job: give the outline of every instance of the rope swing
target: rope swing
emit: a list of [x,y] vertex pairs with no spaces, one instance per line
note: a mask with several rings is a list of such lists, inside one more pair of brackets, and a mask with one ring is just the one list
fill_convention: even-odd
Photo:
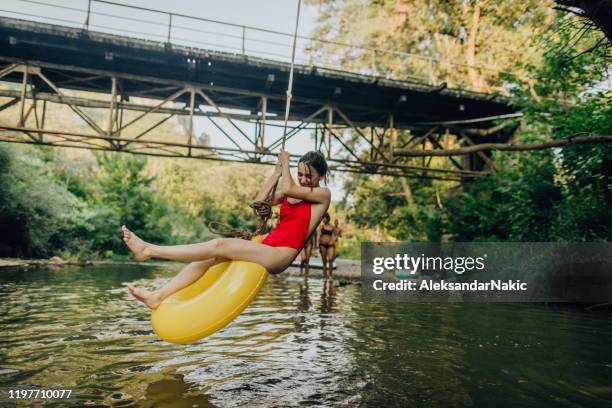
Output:
[[[235,237],[248,240],[251,240],[254,236],[262,234],[267,229],[267,224],[272,215],[272,207],[278,183],[278,179],[265,200],[259,201],[255,201],[249,205],[258,217],[260,217],[260,224],[256,231],[252,233],[246,230],[232,227],[226,224],[214,221],[208,224],[208,228],[212,233],[228,237]],[[292,51],[288,85],[286,93],[286,101],[282,142],[281,150],[284,150],[286,141],[287,131],[287,126],[290,112],[292,95],[293,81],[297,36],[301,7],[301,0],[298,0],[295,27],[293,38]]]
[[286,102],[284,122],[284,127],[282,143],[281,150],[284,150],[285,146],[287,131],[287,126],[290,110],[292,95],[293,80],[294,68],[295,55],[298,29],[300,14],[301,4],[301,0],[298,0],[298,3],[296,19],[294,34],[293,38],[292,53],[288,86],[286,93],[287,97]]

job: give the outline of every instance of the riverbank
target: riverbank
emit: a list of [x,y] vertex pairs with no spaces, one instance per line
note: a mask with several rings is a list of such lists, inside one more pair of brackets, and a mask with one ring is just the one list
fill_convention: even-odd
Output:
[[[358,261],[338,258],[334,261],[336,267],[333,272],[333,277],[338,279],[359,280],[361,276],[361,263]],[[309,277],[323,278],[323,274],[320,261],[318,258],[314,258],[311,262],[311,266],[309,270]],[[299,265],[299,257],[294,264],[288,268],[286,272],[293,276],[300,276],[300,267],[295,264]]]
[[92,265],[98,261],[81,260],[75,261],[65,260],[59,257],[53,257],[48,259],[32,259],[10,258],[0,258],[0,269],[4,268],[21,267],[26,268],[32,266],[59,266],[63,265],[84,266]]
[[[174,262],[156,261],[139,262],[133,261],[101,260],[85,260],[73,261],[67,260],[57,257],[53,257],[48,259],[31,259],[9,258],[0,258],[0,269],[5,268],[16,268],[14,267],[26,268],[34,266],[84,266],[104,264],[127,264],[147,266],[168,266],[179,269],[182,264]],[[345,259],[335,259],[336,268],[333,273],[333,277],[338,279],[359,280],[361,272],[360,261]],[[320,261],[315,258],[311,263],[311,267],[309,272],[309,276],[315,278],[323,278],[322,269],[320,269]],[[290,266],[284,274],[288,274],[292,276],[299,276],[300,272],[299,267],[294,266]]]

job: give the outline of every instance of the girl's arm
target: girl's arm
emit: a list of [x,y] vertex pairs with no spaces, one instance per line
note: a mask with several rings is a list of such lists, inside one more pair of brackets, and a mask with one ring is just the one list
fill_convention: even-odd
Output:
[[337,233],[334,228],[334,232],[333,230],[332,235],[330,242],[330,245],[335,243],[338,237]]
[[279,159],[281,163],[282,172],[281,191],[283,195],[316,203],[329,203],[332,194],[328,188],[314,187],[313,188],[300,186],[295,183],[291,175],[289,165],[289,154],[282,150],[279,155]]
[[[276,165],[273,173],[264,183],[260,191],[256,197],[254,201],[261,201],[265,200],[272,190],[275,184],[279,179],[282,173],[280,163]],[[273,201],[273,205],[275,205],[282,201],[283,196],[281,192],[278,192],[278,187]]]

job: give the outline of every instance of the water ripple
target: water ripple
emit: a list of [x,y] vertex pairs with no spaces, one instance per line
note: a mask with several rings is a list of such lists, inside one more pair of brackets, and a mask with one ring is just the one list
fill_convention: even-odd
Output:
[[151,289],[166,283],[177,270],[135,266],[98,266],[94,267],[15,270],[0,274],[1,313],[0,362],[0,386],[29,385],[52,387],[74,387],[82,405],[158,407],[171,402],[177,406],[445,406],[533,405],[566,406],[609,404],[612,391],[608,381],[612,376],[612,319],[534,305],[418,304],[365,304],[357,285],[329,288],[316,279],[307,283],[296,277],[271,277],[251,306],[227,328],[194,344],[179,346],[161,342],[152,332],[148,310],[130,298],[124,284],[131,281]]

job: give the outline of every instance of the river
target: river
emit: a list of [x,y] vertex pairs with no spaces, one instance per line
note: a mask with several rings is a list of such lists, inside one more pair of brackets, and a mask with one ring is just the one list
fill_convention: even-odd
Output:
[[316,278],[307,283],[301,278],[283,275],[270,277],[256,300],[229,326],[208,338],[189,345],[173,345],[160,341],[151,330],[149,310],[129,297],[124,285],[129,282],[152,289],[166,282],[177,270],[171,267],[124,265],[100,265],[85,267],[44,267],[0,270],[0,387],[26,386],[74,388],[77,401],[49,403],[53,406],[91,405],[159,407],[313,406],[402,406],[446,407],[533,406],[567,407],[612,405],[612,317],[541,305],[497,304],[452,304],[364,303],[359,285],[353,284],[329,288]]

